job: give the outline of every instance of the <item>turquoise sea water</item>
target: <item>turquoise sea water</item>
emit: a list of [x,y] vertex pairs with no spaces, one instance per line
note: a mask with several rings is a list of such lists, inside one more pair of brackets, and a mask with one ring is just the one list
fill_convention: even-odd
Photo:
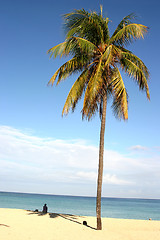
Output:
[[[92,197],[67,196],[48,195],[42,194],[13,193],[7,192],[0,192],[0,208],[15,208],[20,209],[33,210],[37,209],[40,211],[42,210],[42,206],[46,203],[48,207],[48,212],[71,214],[87,216],[96,216],[96,198]],[[144,199],[134,199],[112,198],[102,198],[102,217],[114,218],[135,219],[142,219],[146,220],[150,218],[154,220],[160,220],[160,200]]]

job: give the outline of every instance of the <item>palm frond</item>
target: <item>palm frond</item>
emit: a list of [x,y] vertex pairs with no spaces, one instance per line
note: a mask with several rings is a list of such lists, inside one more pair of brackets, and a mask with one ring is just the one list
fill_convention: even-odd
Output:
[[69,34],[69,35],[66,35],[69,37],[75,35],[73,34],[70,35],[69,33],[71,29],[77,30],[75,29],[78,28],[83,22],[86,18],[89,18],[89,13],[83,9],[79,9],[81,10],[74,10],[73,12],[63,15],[64,21],[64,28],[67,34]]
[[102,76],[102,57],[99,62],[95,65],[92,66],[89,72],[90,72],[90,74],[88,78],[88,83],[85,92],[84,100],[83,105],[82,114],[82,118],[86,117],[86,119],[90,120],[93,115],[95,114],[100,104],[99,100],[101,96],[102,92],[103,79]]
[[86,120],[90,121],[96,113],[98,109],[100,104],[99,97],[100,96],[96,96],[96,98],[94,100],[94,105],[93,103],[89,101],[84,103],[83,105],[82,114],[82,119],[86,119]]
[[144,34],[147,33],[148,29],[149,28],[141,24],[132,23],[128,25],[124,25],[122,29],[119,30],[116,34],[112,36],[110,40],[110,44],[115,44],[121,46],[122,46],[126,45],[130,43],[134,40],[141,38],[144,38]]
[[79,34],[81,31],[82,26],[86,25],[87,27],[87,22],[89,21],[90,15],[90,14],[83,9],[79,10],[76,10],[68,14],[65,14],[64,17],[64,28],[66,32],[67,36],[67,38],[70,38],[72,36],[79,36]]
[[63,57],[62,56],[70,54],[68,53],[70,52],[66,52],[65,48],[66,50],[66,42],[62,42],[64,43],[61,43],[48,50],[48,52],[46,53],[50,54],[50,59],[53,55],[55,59],[57,56]]
[[124,120],[128,119],[128,96],[126,88],[125,88],[123,80],[121,75],[118,69],[119,68],[115,68],[114,67],[112,76],[111,81],[111,83],[110,83],[113,89],[113,102],[112,106],[115,116],[119,118],[119,119],[123,118]]
[[66,78],[74,73],[78,72],[78,71],[82,70],[84,62],[79,59],[75,57],[76,58],[73,58],[62,65],[55,73],[50,80],[48,84],[49,84],[53,85],[57,77],[58,77],[57,84],[58,85],[62,80],[66,79]]
[[54,83],[60,71],[61,66],[54,74],[48,83],[48,85],[52,85],[52,87]]
[[92,58],[95,52],[96,52],[97,48],[93,43],[83,38],[77,37],[72,37],[68,39],[67,42],[66,49],[67,47],[69,51],[72,52],[77,55],[78,52],[80,55],[84,54],[88,56],[88,59],[90,55]]
[[65,103],[63,108],[62,115],[63,117],[64,113],[66,116],[71,108],[73,112],[75,108],[78,101],[81,97],[83,92],[85,89],[87,80],[88,70],[89,69],[85,69],[81,74],[73,85],[68,95]]
[[89,80],[88,85],[86,89],[84,100],[84,102],[91,101],[89,102],[93,102],[95,98],[96,94],[98,94],[98,93],[101,88],[103,82],[102,75],[102,68],[101,63],[102,65],[102,59],[100,59],[100,60],[97,64],[92,67],[92,70],[91,75]]
[[113,58],[113,50],[112,52],[113,46],[111,45],[109,45],[106,49],[104,53],[103,54],[102,58],[105,63],[104,65],[105,67],[111,63]]
[[131,24],[133,19],[135,19],[136,15],[133,13],[130,14],[124,17],[118,25],[112,36],[112,37],[116,35],[123,27],[128,25]]
[[120,63],[122,68],[128,75],[128,76],[132,78],[138,83],[140,91],[141,90],[145,90],[146,92],[147,97],[150,101],[150,97],[148,84],[149,74],[148,70],[142,61],[134,55],[129,54],[127,57],[127,54],[123,54],[126,56],[121,58]]
[[70,38],[71,36],[75,36],[84,38],[95,44],[97,47],[100,43],[104,43],[108,38],[109,40],[109,35],[108,22],[109,22],[108,18],[102,18],[101,14],[99,15],[95,12],[88,13],[84,9],[80,10],[76,10],[71,14],[67,14],[64,16],[65,20],[65,27],[67,34],[67,38]]
[[149,71],[147,67],[145,65],[142,60],[132,53],[130,52],[122,52],[122,57],[125,58],[129,59],[130,60],[136,64],[136,66],[138,66],[141,70],[142,68],[142,70],[146,77],[146,79],[149,79]]

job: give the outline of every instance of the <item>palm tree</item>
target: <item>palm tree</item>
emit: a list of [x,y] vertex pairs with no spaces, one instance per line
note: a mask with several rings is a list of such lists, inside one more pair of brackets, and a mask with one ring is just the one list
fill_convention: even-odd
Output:
[[134,18],[133,14],[124,17],[112,35],[110,36],[108,25],[109,23],[109,19],[102,16],[102,6],[99,14],[95,12],[88,12],[83,9],[74,11],[64,15],[64,19],[66,34],[66,40],[48,51],[51,57],[64,56],[70,56],[71,58],[60,67],[54,74],[49,82],[52,86],[57,78],[57,85],[63,80],[70,76],[74,73],[79,74],[69,93],[63,108],[62,115],[68,114],[70,109],[74,112],[74,111],[79,99],[83,96],[84,98],[82,112],[82,118],[89,120],[99,111],[100,120],[101,120],[100,140],[99,151],[99,162],[97,188],[97,201],[96,205],[97,219],[97,229],[102,230],[101,215],[101,195],[102,189],[103,167],[104,138],[105,130],[106,112],[107,102],[110,97],[114,100],[112,106],[115,116],[124,120],[128,119],[128,95],[121,74],[120,70],[125,72],[129,77],[136,81],[140,89],[145,91],[148,99],[150,99],[148,84],[149,72],[147,68],[140,58],[139,58],[126,48],[132,41],[144,37],[144,34],[149,30],[146,26],[132,22]]

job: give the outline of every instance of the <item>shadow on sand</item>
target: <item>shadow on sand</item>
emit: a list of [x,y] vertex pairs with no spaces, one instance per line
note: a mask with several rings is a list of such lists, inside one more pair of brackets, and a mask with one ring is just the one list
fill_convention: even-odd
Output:
[[4,224],[0,224],[0,226],[9,227],[11,226],[9,226]]
[[[97,229],[88,225],[83,225],[83,223],[79,221],[79,216],[68,214],[64,214],[52,213],[48,213],[51,219],[52,218],[56,218],[60,217],[72,222],[77,223],[75,224],[79,224],[92,229],[94,230],[98,230]],[[38,216],[42,216],[46,215],[46,213],[34,211],[29,211],[28,215],[36,214]]]

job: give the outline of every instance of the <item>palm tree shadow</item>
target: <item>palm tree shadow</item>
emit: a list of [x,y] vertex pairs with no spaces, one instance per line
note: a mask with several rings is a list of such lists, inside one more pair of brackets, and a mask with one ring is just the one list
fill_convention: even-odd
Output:
[[28,215],[30,215],[35,214],[39,216],[43,216],[47,214],[48,213],[45,213],[37,211],[32,211],[34,212],[30,211],[29,211]]
[[[88,225],[83,225],[83,223],[78,220],[79,217],[75,215],[67,214],[50,213],[49,213],[48,213],[51,219],[52,218],[56,218],[60,217],[72,222],[79,224],[92,229],[94,230],[98,230],[97,229]],[[38,216],[42,216],[46,215],[46,213],[40,212],[35,211],[33,212],[30,211],[28,214],[28,215],[35,214]]]
[[[82,225],[84,224],[76,220],[79,218],[75,215],[67,214],[61,214],[53,213],[49,213],[50,218],[62,217],[63,218],[70,221],[78,224]],[[97,229],[92,227],[88,225],[83,225],[94,230],[98,230]]]
[[0,224],[0,226],[9,227],[11,227],[5,224]]
[[74,215],[68,214],[61,214],[53,213],[49,213],[50,218],[62,217],[63,218],[70,221],[74,222],[78,224],[81,224],[81,222],[77,221],[77,219],[78,217]]

